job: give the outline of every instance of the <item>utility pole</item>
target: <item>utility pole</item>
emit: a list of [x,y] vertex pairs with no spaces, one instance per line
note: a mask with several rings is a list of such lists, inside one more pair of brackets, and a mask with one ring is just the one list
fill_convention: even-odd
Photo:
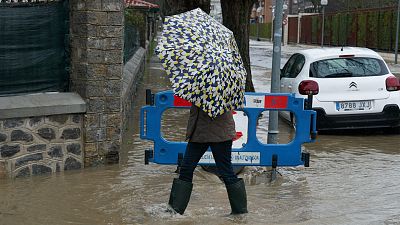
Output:
[[321,39],[321,47],[325,46],[324,45],[324,32],[325,20],[324,22],[325,18],[325,7],[328,3],[328,0],[321,0],[322,14],[322,24]]
[[[282,34],[283,5],[283,0],[276,0],[275,9],[274,16],[275,14],[274,25],[274,31],[273,50],[272,63],[271,86],[271,93],[278,93],[280,90],[280,72],[281,56]],[[278,127],[278,111],[269,111],[268,137],[267,144],[277,144],[277,137],[279,132]]]

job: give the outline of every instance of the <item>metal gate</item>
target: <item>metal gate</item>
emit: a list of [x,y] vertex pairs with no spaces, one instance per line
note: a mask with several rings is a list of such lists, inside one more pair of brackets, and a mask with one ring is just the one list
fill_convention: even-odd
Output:
[[299,17],[297,16],[295,17],[288,17],[288,43],[297,43],[298,41],[298,23]]

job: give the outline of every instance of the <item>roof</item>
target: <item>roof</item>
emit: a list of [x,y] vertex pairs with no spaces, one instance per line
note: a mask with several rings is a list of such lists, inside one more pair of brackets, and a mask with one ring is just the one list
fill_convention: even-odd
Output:
[[341,47],[325,47],[323,48],[316,48],[301,50],[297,52],[302,54],[306,56],[309,60],[314,61],[315,61],[323,59],[335,57],[339,57],[342,55],[353,55],[356,57],[369,57],[382,59],[382,58],[379,54],[372,50],[367,48],[353,47],[343,47],[343,51]]
[[125,0],[125,3],[126,7],[134,7],[145,8],[152,9],[157,8],[158,10],[159,6],[156,4],[150,3],[146,1],[142,0]]

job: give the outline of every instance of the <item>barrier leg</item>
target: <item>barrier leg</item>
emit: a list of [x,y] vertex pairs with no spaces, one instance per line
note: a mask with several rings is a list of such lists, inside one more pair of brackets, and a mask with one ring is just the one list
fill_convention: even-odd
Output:
[[277,173],[277,164],[278,156],[275,154],[273,154],[272,157],[272,166],[271,177],[271,181],[274,181],[276,179]]
[[302,161],[304,162],[304,166],[307,167],[309,167],[310,155],[311,154],[307,152],[303,152],[302,155]]
[[144,161],[145,165],[148,165],[149,163],[149,159],[152,158],[153,158],[153,151],[151,150],[145,150],[145,154]]
[[153,95],[150,89],[146,89],[146,105],[154,105],[154,93]]

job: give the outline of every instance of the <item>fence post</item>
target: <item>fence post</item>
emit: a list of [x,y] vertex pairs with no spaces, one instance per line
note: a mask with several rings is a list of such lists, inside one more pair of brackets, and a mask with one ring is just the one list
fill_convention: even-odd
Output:
[[297,24],[298,22],[297,31],[297,44],[301,43],[300,42],[301,30],[301,15],[299,12],[299,15],[297,17]]
[[400,0],[398,1],[397,14],[396,30],[396,34],[395,51],[395,64],[397,64],[398,52],[398,47],[399,31],[399,27],[400,11]]
[[326,7],[322,6],[322,24],[321,39],[321,47],[325,46],[324,45],[324,27],[325,23],[324,25],[325,15],[325,8]]

